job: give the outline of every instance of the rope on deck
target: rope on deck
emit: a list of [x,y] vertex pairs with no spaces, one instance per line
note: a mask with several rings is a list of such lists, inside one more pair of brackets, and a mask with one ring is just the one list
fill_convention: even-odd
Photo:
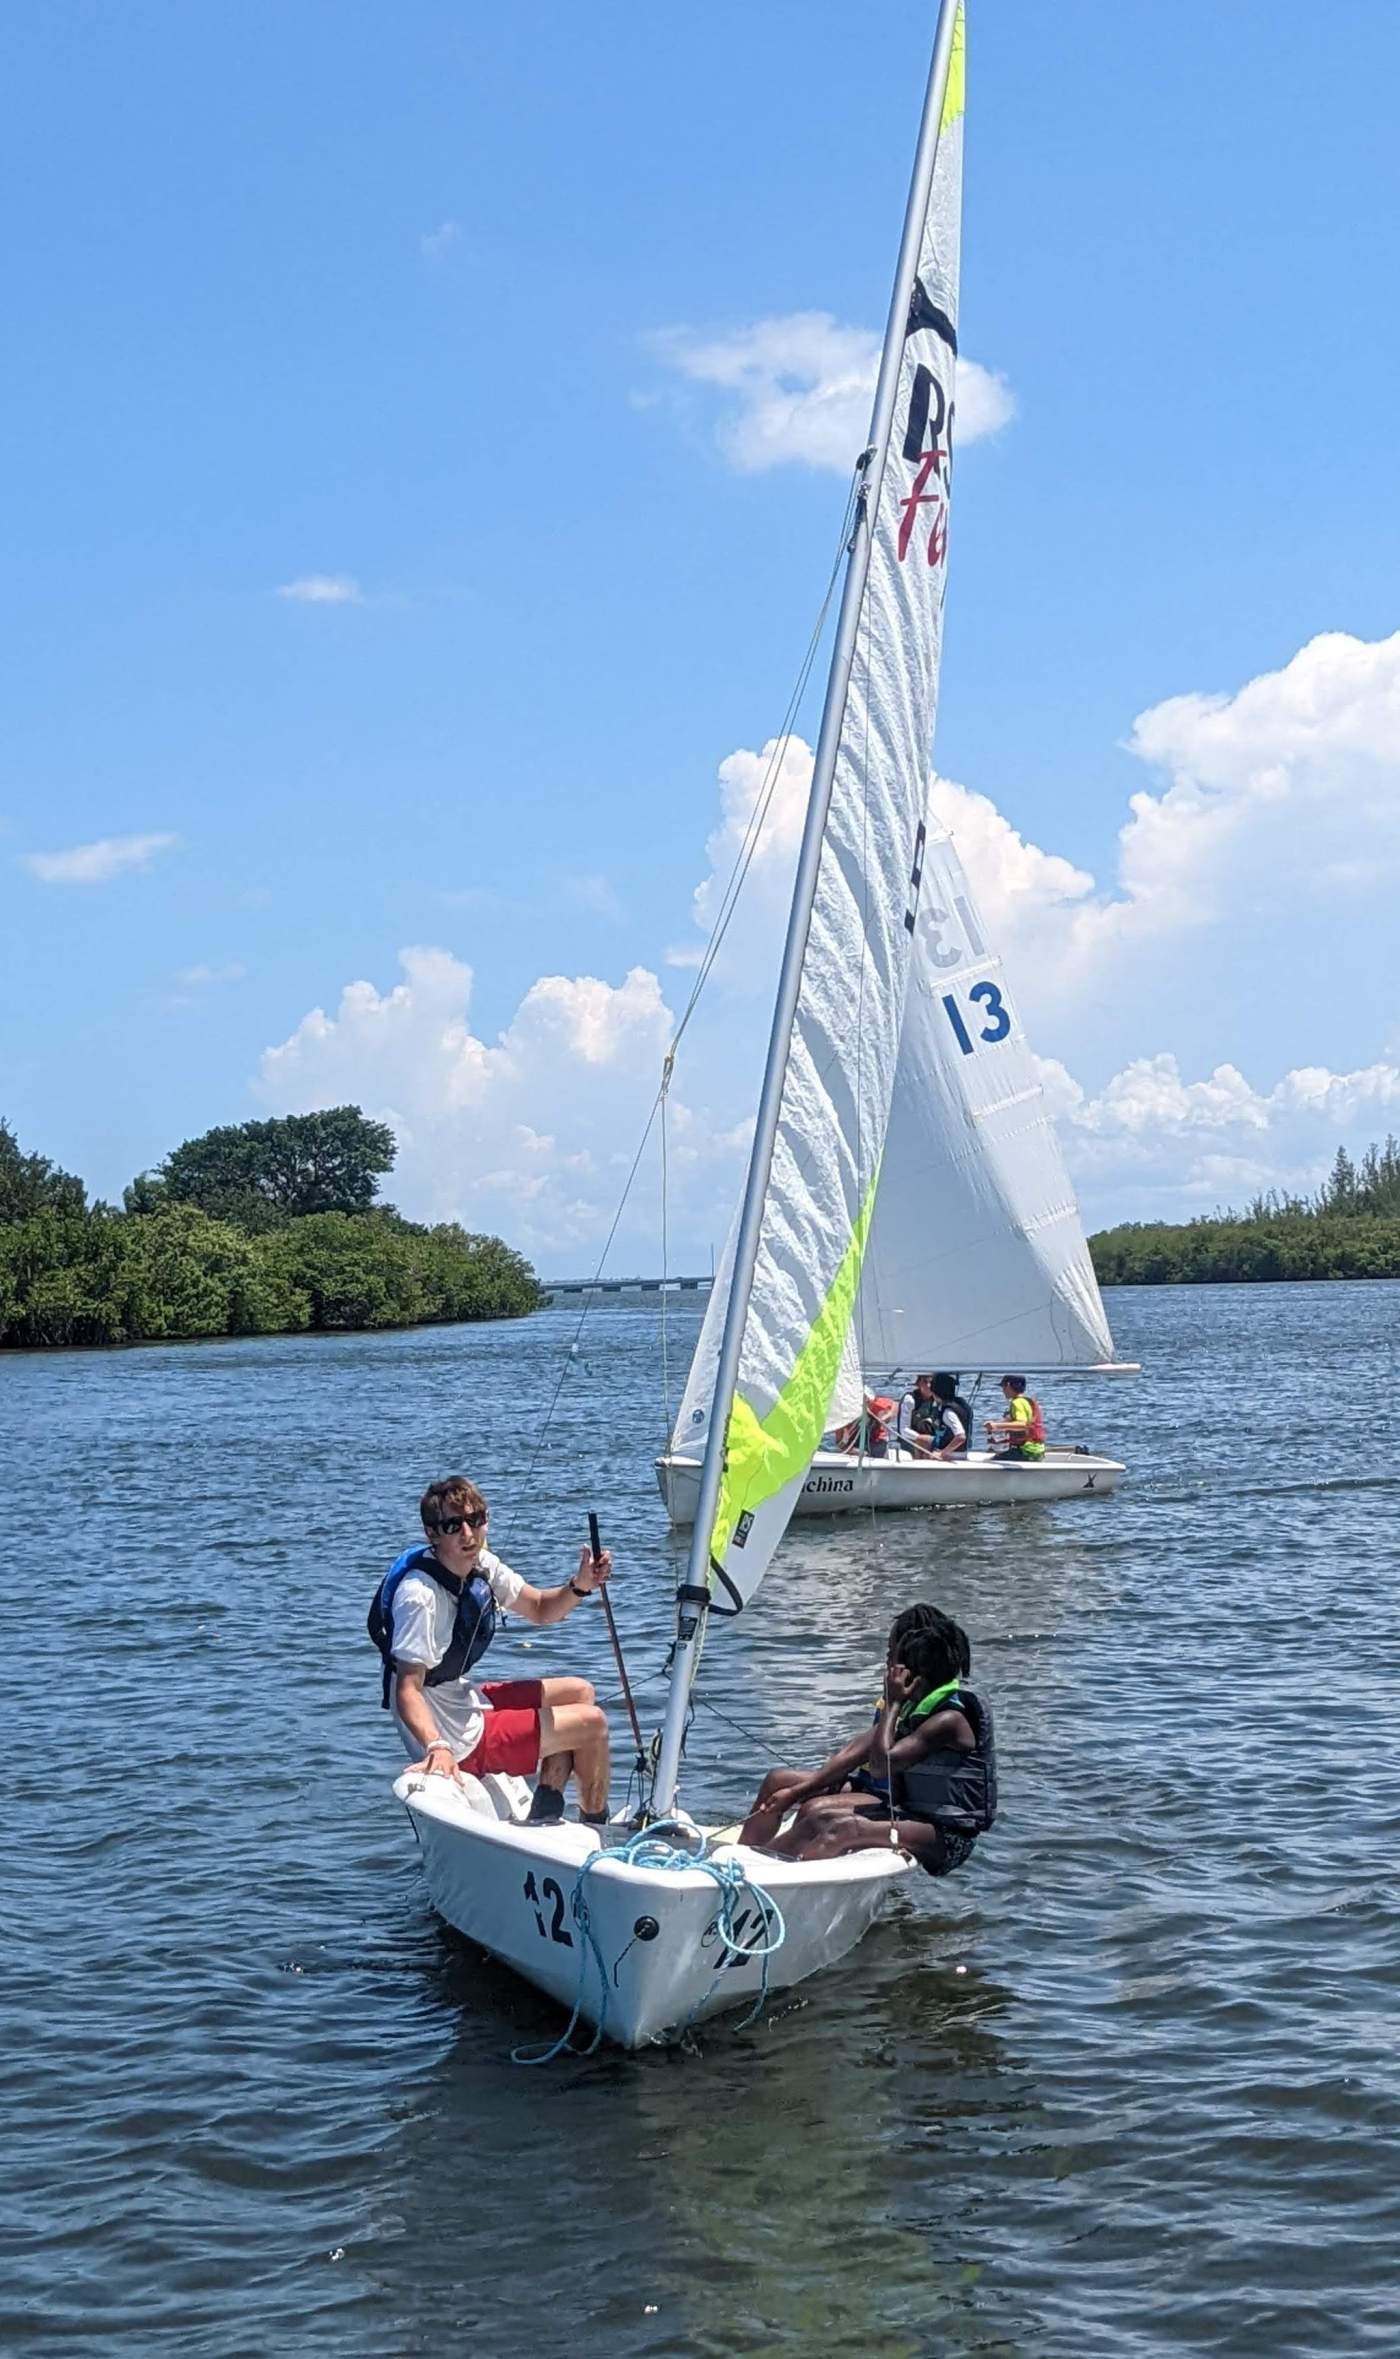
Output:
[[[758,1997],[736,2028],[746,2028],[759,2018],[768,1999],[769,1961],[786,1939],[784,1915],[769,1892],[752,1879],[738,1860],[707,1859],[664,1839],[665,1830],[686,1839],[694,1832],[677,1820],[663,1820],[612,1848],[599,1847],[581,1866],[572,1887],[570,1908],[581,1935],[578,1977],[573,2010],[562,2033],[541,2050],[513,2049],[512,2061],[521,2065],[548,2064],[566,2052],[586,2057],[595,2053],[604,2038],[609,1992],[607,1967],[592,1924],[587,1895],[589,1874],[604,1860],[618,1860],[650,1870],[665,1872],[697,1871],[709,1877],[718,1889],[719,1905],[713,1925],[723,1955],[761,1958],[762,1970]],[[596,2024],[588,2046],[575,2050],[571,2043],[583,2013],[590,1957],[597,1968],[600,1997]],[[769,1937],[761,1947],[751,1939],[737,1939],[737,1922],[744,1902],[755,1903]],[[688,2028],[699,2008],[699,2000],[680,2028]]]

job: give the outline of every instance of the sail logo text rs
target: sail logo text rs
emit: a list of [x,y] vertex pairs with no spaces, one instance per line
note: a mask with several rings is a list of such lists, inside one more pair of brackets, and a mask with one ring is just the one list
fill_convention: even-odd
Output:
[[854,1477],[839,1477],[823,1475],[809,1479],[803,1487],[805,1493],[823,1493],[852,1492],[854,1488]]

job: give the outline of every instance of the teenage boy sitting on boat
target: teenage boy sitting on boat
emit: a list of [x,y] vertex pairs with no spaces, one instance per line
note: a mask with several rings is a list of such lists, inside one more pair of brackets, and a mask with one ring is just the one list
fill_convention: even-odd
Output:
[[474,1682],[470,1675],[490,1645],[500,1614],[511,1613],[541,1628],[561,1623],[611,1575],[611,1554],[582,1549],[576,1573],[558,1588],[542,1589],[527,1583],[486,1546],[489,1506],[475,1484],[455,1474],[429,1485],[419,1505],[426,1542],[404,1552],[389,1570],[371,1605],[368,1628],[384,1663],[383,1699],[416,1766],[430,1774],[539,1776],[529,1815],[532,1823],[553,1823],[563,1816],[563,1794],[571,1773],[577,1781],[581,1821],[600,1826],[607,1822],[610,1774],[608,1725],[591,1683],[578,1676]]
[[1045,1454],[1045,1432],[1040,1403],[1027,1392],[1026,1378],[1019,1374],[1007,1374],[999,1382],[1007,1407],[1005,1417],[986,1420],[986,1429],[994,1454],[1007,1458],[1030,1461],[1043,1459]]
[[[969,1858],[978,1834],[990,1828],[996,1816],[996,1757],[991,1710],[969,1686],[971,1647],[961,1627],[930,1605],[916,1604],[897,1617],[889,1635],[883,1696],[874,1721],[811,1774],[778,1768],[766,1777],[739,1840],[777,1856],[796,1859],[826,1858],[870,1846],[892,1845],[906,1851],[932,1876],[946,1875]],[[796,1817],[780,1834],[783,1818],[796,1807]]]

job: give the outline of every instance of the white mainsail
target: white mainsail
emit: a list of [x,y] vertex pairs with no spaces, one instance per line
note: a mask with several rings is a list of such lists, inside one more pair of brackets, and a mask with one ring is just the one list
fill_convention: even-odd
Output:
[[[776,1547],[827,1420],[855,1305],[888,1120],[926,849],[925,813],[941,651],[954,407],[964,104],[963,9],[945,2],[865,476],[866,481],[812,790],[831,784],[807,918],[801,860],[784,973],[798,972],[790,1035],[769,1053],[781,1086],[750,1288],[743,1314],[732,1405],[727,1408],[723,1473],[707,1541],[709,1570],[736,1607],[752,1596]],[[694,1454],[707,1440],[730,1315],[733,1239],[712,1295],[675,1432],[676,1447]]]
[[852,1362],[868,1369],[1039,1370],[1111,1361],[1111,1336],[1072,1189],[1045,1102],[1044,1091],[999,959],[990,951],[954,842],[931,812],[924,878],[886,1148],[853,1329]]

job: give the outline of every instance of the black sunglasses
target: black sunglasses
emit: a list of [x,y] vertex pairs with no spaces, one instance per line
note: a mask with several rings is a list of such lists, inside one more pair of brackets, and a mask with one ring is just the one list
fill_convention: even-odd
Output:
[[458,1536],[465,1526],[474,1531],[480,1530],[488,1521],[489,1510],[484,1508],[460,1517],[450,1517],[439,1522],[436,1527],[437,1531],[446,1536]]

